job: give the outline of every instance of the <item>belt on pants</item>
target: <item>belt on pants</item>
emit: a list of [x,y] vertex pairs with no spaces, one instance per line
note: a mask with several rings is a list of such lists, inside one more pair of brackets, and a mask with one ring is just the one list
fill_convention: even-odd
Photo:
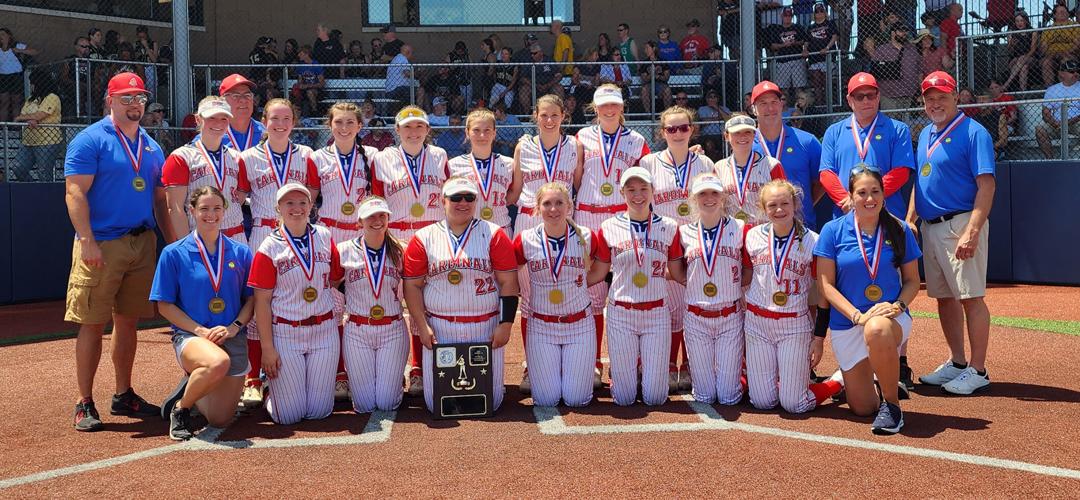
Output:
[[584,212],[593,213],[612,214],[621,212],[627,209],[627,204],[621,204],[604,206],[592,205],[581,203],[579,203],[576,209]]
[[759,306],[757,306],[751,303],[747,303],[747,310],[758,316],[771,319],[775,319],[794,318],[799,316],[799,313],[789,312],[775,312]]
[[619,307],[632,310],[649,310],[664,306],[664,300],[662,299],[646,302],[632,302],[614,301],[613,304]]
[[486,314],[473,316],[450,316],[431,313],[427,313],[428,316],[451,322],[462,323],[478,323],[486,321],[497,316],[498,312],[494,311]]
[[366,316],[350,314],[347,320],[354,324],[362,326],[366,325],[379,326],[391,324],[401,318],[400,314],[389,316],[384,316],[378,319],[374,319]]
[[276,228],[278,225],[278,219],[254,218],[253,221],[253,225],[258,226],[263,226],[272,228]]
[[222,230],[225,237],[231,237],[244,232],[244,228],[242,224],[234,227]]
[[587,309],[565,316],[554,315],[549,315],[532,312],[532,317],[539,320],[550,323],[555,323],[564,324],[577,322],[587,317],[588,313],[588,309]]
[[308,326],[312,326],[320,324],[327,320],[331,319],[334,316],[333,311],[329,311],[321,315],[316,315],[300,320],[290,320],[276,316],[272,319],[274,324],[282,324],[293,327]]
[[967,213],[970,211],[961,211],[959,212],[955,212],[943,215],[939,217],[930,219],[923,219],[929,224],[936,224],[948,221],[954,218]]
[[417,230],[435,223],[435,221],[426,221],[412,222],[399,221],[395,222],[389,222],[388,227],[399,230]]
[[726,317],[738,311],[738,304],[733,304],[720,310],[707,310],[695,305],[688,305],[688,311],[698,316],[705,318],[711,318]]
[[518,211],[523,214],[531,216],[533,215],[535,209],[533,207],[529,207],[521,206],[523,207],[519,207]]
[[348,222],[337,221],[337,220],[324,217],[319,220],[327,227],[331,227],[344,230],[354,231],[359,229],[359,224],[355,222],[350,223]]

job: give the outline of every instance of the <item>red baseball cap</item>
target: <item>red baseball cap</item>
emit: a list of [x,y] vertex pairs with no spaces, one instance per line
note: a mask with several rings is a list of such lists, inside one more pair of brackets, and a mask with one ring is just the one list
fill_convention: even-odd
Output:
[[759,97],[771,92],[776,93],[779,97],[783,96],[782,92],[776,84],[768,80],[764,80],[753,86],[751,97],[751,104],[755,104]]
[[232,74],[223,79],[219,88],[219,95],[225,96],[224,95],[238,85],[246,85],[253,89],[257,88],[256,84],[239,74]]
[[143,79],[134,73],[128,72],[124,72],[114,76],[109,80],[107,92],[109,96],[127,94],[147,93]]
[[875,77],[871,74],[864,72],[859,72],[852,76],[847,85],[847,92],[849,96],[851,94],[856,90],[863,87],[871,87],[878,90],[878,84]]
[[921,85],[921,93],[925,94],[929,89],[935,89],[947,93],[953,93],[956,89],[956,82],[954,78],[946,72],[940,71],[934,71],[926,76]]

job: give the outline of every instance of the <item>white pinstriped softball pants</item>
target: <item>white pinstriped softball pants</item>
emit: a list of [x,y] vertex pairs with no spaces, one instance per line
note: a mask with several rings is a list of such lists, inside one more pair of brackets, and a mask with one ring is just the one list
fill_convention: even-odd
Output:
[[274,325],[273,334],[274,346],[280,357],[280,367],[277,378],[270,379],[268,409],[272,420],[279,424],[292,424],[304,419],[319,419],[327,417],[333,411],[335,377],[340,347],[336,325],[331,319],[318,325],[295,327],[280,324]]

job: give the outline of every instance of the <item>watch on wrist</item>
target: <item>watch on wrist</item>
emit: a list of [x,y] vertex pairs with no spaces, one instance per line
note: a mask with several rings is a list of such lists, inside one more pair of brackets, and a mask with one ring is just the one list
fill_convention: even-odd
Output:
[[244,326],[245,325],[238,320],[234,320],[231,324],[232,326],[236,326],[238,329],[238,330],[243,328]]
[[908,308],[908,306],[903,300],[899,299],[894,302],[894,303],[900,310],[902,312],[906,311]]

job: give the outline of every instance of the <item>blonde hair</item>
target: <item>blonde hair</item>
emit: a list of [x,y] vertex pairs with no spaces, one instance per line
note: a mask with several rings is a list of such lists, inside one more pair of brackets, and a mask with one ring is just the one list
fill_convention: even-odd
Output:
[[[557,182],[550,182],[544,184],[538,188],[535,196],[536,200],[535,202],[536,206],[535,210],[539,211],[541,202],[545,195],[563,195],[571,206],[573,202],[570,196],[570,192],[564,184]],[[584,238],[581,227],[569,216],[565,219],[574,230],[579,242],[583,247],[583,260],[586,271],[591,267],[592,260],[590,255],[591,251],[590,246],[590,242]],[[546,244],[546,242],[541,242],[541,244]]]
[[[391,231],[385,231],[385,242],[387,249],[387,253],[391,259],[395,267],[400,269],[402,265],[403,259],[404,246],[401,241],[394,237]],[[370,195],[365,197],[362,203],[372,199],[377,199],[385,201],[385,198],[375,195]],[[362,239],[362,233],[356,237]]]
[[[221,100],[225,99],[219,96],[214,96],[210,95],[212,96],[207,96],[201,99],[195,108],[201,107],[204,103]],[[196,113],[196,122],[197,124],[196,129],[201,133],[204,123],[204,118]]]
[[[599,123],[599,115],[597,112],[596,106],[594,102],[590,102],[584,108],[586,112],[592,113],[598,115],[595,119],[596,123]],[[597,87],[597,91],[604,88],[608,88],[613,89],[621,93],[622,89],[617,85],[610,83],[606,83]],[[620,112],[619,119],[619,124],[625,124],[625,102],[624,104],[624,109]]]
[[470,128],[472,123],[475,121],[489,120],[495,129],[497,121],[493,112],[486,108],[477,108],[470,112],[466,117],[464,125],[466,131]]
[[794,224],[795,235],[800,236],[805,232],[805,225],[803,221],[802,204],[803,193],[801,189],[786,179],[776,179],[767,183],[760,188],[759,193],[758,205],[764,214],[766,214],[764,195],[767,189],[786,191],[792,198]]
[[[696,195],[692,194],[688,196],[688,203],[691,210],[690,216],[693,221],[700,222],[700,213],[699,204],[697,196],[702,193]],[[721,205],[722,217],[726,217],[731,213],[734,200],[727,191],[719,191],[723,197],[723,201]],[[716,177],[716,174],[712,172],[707,172],[696,175],[692,178],[687,189],[692,189],[693,186],[703,178],[708,177]]]
[[696,114],[692,109],[677,105],[673,105],[662,112],[659,116],[657,133],[657,137],[662,139],[664,134],[665,122],[667,118],[676,116],[681,114],[687,117],[689,123],[691,138],[693,138],[697,131],[697,128],[694,124],[696,118]]
[[[425,117],[427,114],[423,109],[418,106],[414,105],[407,105],[394,114],[395,118],[394,129],[396,133],[399,126],[396,122],[396,117],[406,111],[418,111],[424,114]],[[432,138],[432,130],[429,123],[427,123],[428,130],[428,134],[424,137],[424,143],[428,144]],[[400,134],[398,134],[399,140],[400,138]]]

